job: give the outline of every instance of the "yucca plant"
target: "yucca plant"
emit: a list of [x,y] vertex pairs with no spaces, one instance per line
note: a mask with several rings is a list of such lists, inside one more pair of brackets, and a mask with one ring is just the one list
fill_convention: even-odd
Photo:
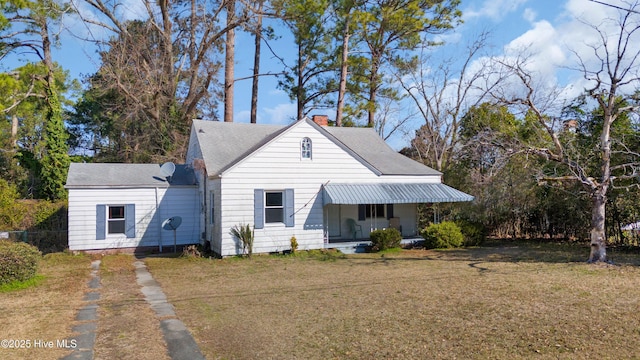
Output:
[[251,257],[253,248],[254,232],[249,224],[244,225],[240,224],[241,225],[236,225],[231,229],[230,234],[238,239],[242,242],[243,248],[243,252],[247,257]]

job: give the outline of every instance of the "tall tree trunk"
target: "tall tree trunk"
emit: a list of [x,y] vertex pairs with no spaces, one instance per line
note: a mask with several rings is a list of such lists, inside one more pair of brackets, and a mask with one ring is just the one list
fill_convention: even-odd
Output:
[[255,37],[254,62],[252,84],[251,109],[250,122],[254,124],[257,123],[257,114],[258,92],[259,75],[260,67],[261,45],[262,19],[263,0],[258,0],[258,15],[255,32]]
[[[235,31],[233,27],[227,31],[225,45],[226,48],[225,53],[225,73],[224,96],[224,122],[233,122],[234,83],[234,72],[235,38]],[[235,19],[235,0],[229,0],[227,4],[227,26],[231,25]]]
[[[610,109],[615,109],[615,97],[610,95],[604,107],[604,117],[602,133],[600,137],[601,157],[601,180],[599,185],[593,191],[592,196],[593,200],[592,209],[591,232],[591,250],[588,262],[603,262],[607,261],[606,254],[606,239],[605,226],[607,194],[609,185],[611,181],[611,141],[610,137],[611,125],[615,119]],[[612,85],[612,93],[615,93],[616,88]]]
[[304,105],[306,100],[305,98],[303,78],[304,68],[302,50],[299,46],[298,49],[298,53],[297,70],[296,68],[297,74],[297,87],[296,91],[297,97],[296,95],[297,105],[297,116],[296,121],[301,120],[304,115]]
[[11,144],[14,149],[18,148],[17,147],[17,138],[18,134],[19,122],[18,117],[14,114],[12,115],[11,134]]
[[42,195],[51,200],[63,199],[66,198],[66,191],[64,188],[64,184],[69,165],[68,147],[66,143],[67,137],[62,116],[62,108],[56,87],[54,72],[55,67],[52,59],[51,50],[51,41],[48,32],[47,18],[41,16],[38,21],[40,26],[40,34],[42,38],[43,62],[46,67],[47,73],[45,81],[47,110],[45,121],[43,138],[45,145],[45,153],[41,161],[42,166],[40,173],[42,181]]
[[375,115],[376,109],[377,93],[376,86],[377,86],[374,82],[375,75],[372,74],[370,80],[371,84],[370,84],[368,104],[367,103],[368,111],[368,116],[367,127],[373,128],[375,125]]
[[348,14],[344,22],[343,34],[342,50],[341,59],[341,65],[339,87],[337,107],[336,120],[336,126],[340,127],[342,126],[342,122],[344,103],[344,99],[346,91],[346,84],[348,68],[348,62],[349,42],[349,38],[350,17]]
[[591,250],[588,262],[592,263],[595,262],[603,262],[607,261],[606,254],[605,217],[606,212],[606,192],[598,191],[593,195],[591,228]]
[[380,68],[380,63],[382,58],[382,54],[372,50],[371,71],[369,79],[369,96],[367,105],[368,109],[368,118],[367,127],[373,128],[375,125],[375,116],[377,105],[377,93],[379,84],[378,75]]

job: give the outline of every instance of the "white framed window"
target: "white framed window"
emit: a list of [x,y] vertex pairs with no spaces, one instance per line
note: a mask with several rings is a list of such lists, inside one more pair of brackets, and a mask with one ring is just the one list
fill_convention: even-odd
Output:
[[124,234],[128,238],[136,238],[135,209],[135,204],[116,205],[98,204],[96,206],[96,240],[103,240],[111,235],[115,236]]
[[284,223],[284,195],[283,191],[265,191],[265,223]]
[[295,212],[294,189],[290,188],[282,190],[276,190],[254,189],[254,229],[263,229],[265,224],[276,225],[283,225],[286,227],[295,227]]
[[306,137],[302,139],[301,144],[301,158],[304,159],[312,159],[312,142],[310,138]]
[[126,228],[125,205],[120,205],[112,206],[108,206],[107,229],[107,234],[125,234]]

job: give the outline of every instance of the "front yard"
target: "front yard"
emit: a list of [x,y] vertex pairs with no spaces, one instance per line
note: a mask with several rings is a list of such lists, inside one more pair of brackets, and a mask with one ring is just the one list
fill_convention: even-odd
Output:
[[[322,252],[302,253],[291,256],[255,256],[251,259],[230,258],[221,260],[151,257],[144,260],[208,359],[272,359],[473,358],[538,358],[545,359],[616,358],[637,358],[640,339],[640,316],[637,309],[640,296],[640,255],[608,252],[616,265],[588,265],[584,263],[589,250],[585,247],[546,244],[501,242],[480,248],[444,251],[408,250],[375,254],[344,255]],[[74,320],[88,286],[90,257],[51,253],[43,260],[40,283],[28,289],[0,293],[0,338],[53,341],[70,337]],[[100,269],[101,284],[94,355],[98,358],[145,359],[168,359],[157,319],[144,300],[135,279],[132,255],[109,255],[102,258]],[[70,352],[63,349],[32,348],[26,349],[0,349],[1,359],[58,359]]]
[[0,293],[0,341],[3,341],[0,351],[0,359],[57,359],[71,352],[58,346],[57,341],[69,338],[73,335],[71,327],[79,309],[83,303],[82,299],[86,290],[91,258],[84,256],[75,256],[63,253],[56,253],[45,256],[40,265],[39,279],[37,286],[21,290]]
[[636,309],[640,297],[638,255],[610,254],[620,266],[584,264],[588,249],[556,245],[518,244],[503,243],[484,248],[449,251],[411,250],[391,253],[342,256],[329,255],[289,257],[257,256],[252,259],[226,259],[222,260],[149,258],[146,263],[177,310],[178,315],[190,329],[207,358],[245,359],[416,358],[632,358],[638,355],[637,345],[640,341],[640,317]]

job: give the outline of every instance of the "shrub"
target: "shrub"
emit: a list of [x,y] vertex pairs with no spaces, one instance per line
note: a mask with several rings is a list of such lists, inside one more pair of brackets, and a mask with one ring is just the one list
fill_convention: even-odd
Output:
[[25,209],[23,205],[17,201],[19,195],[17,189],[14,185],[10,184],[4,179],[0,179],[0,230],[16,230],[20,225],[23,220],[25,212]]
[[372,245],[371,250],[375,252],[382,251],[387,249],[400,247],[400,245],[402,238],[400,231],[394,228],[389,228],[382,230],[375,230],[370,233],[370,238]]
[[181,256],[183,257],[190,258],[198,258],[202,257],[202,254],[200,250],[198,245],[190,245],[183,248],[183,252]]
[[230,234],[238,239],[242,244],[244,253],[247,257],[251,257],[253,249],[254,233],[249,224],[245,225],[236,225],[231,229]]
[[425,241],[425,248],[454,248],[462,246],[464,242],[464,237],[459,226],[455,223],[451,221],[447,221],[437,224],[431,224],[424,229],[421,234]]
[[5,241],[0,241],[0,284],[5,284],[16,281],[25,281],[31,279],[36,275],[41,257],[40,251],[35,247],[26,243]]
[[484,226],[480,223],[463,220],[455,222],[459,226],[464,237],[464,246],[477,246],[481,245],[484,241],[486,237],[486,230]]

